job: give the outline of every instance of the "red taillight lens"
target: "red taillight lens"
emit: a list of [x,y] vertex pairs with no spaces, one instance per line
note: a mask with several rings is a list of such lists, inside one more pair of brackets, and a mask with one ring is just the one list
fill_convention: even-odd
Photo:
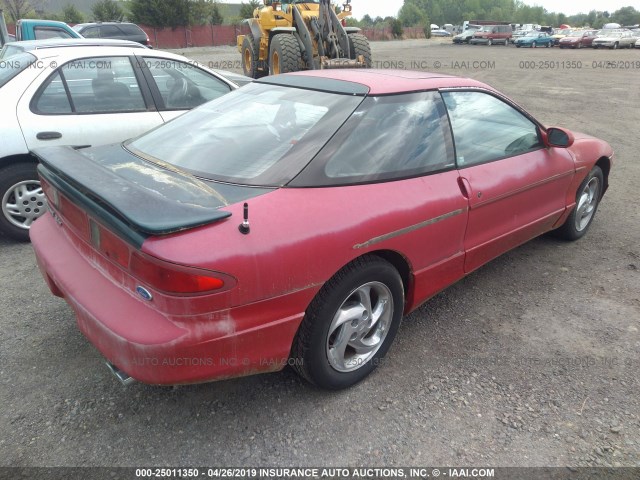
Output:
[[110,260],[126,268],[129,268],[129,263],[130,249],[126,243],[108,230],[102,227],[94,221],[90,219],[90,234],[92,246]]
[[64,217],[68,225],[75,229],[80,235],[86,238],[88,225],[88,220],[86,214],[66,197],[58,194],[59,213]]
[[133,275],[153,288],[167,293],[182,294],[196,294],[211,293],[229,289],[235,285],[235,280],[231,277],[222,273],[167,263],[136,251],[131,257],[130,264],[130,270]]
[[48,182],[41,178],[40,180],[41,186],[49,203],[55,207],[59,209],[59,196],[57,190],[52,186]]

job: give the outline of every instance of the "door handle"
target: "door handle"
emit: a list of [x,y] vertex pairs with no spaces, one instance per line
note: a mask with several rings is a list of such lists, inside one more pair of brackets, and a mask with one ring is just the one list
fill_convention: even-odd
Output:
[[463,196],[468,200],[470,195],[471,187],[467,179],[463,177],[458,177],[458,184],[460,189]]
[[62,138],[62,134],[60,132],[50,131],[44,131],[46,132],[41,132],[37,133],[36,138],[39,140],[54,140]]

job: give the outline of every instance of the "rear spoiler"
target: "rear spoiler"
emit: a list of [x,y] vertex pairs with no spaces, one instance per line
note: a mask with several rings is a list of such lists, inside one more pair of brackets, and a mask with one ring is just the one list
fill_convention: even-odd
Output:
[[32,153],[41,161],[38,170],[40,176],[70,198],[82,208],[95,215],[133,243],[139,244],[145,236],[164,235],[212,223],[230,217],[232,213],[219,209],[227,205],[226,200],[212,187],[186,173],[162,167],[143,160],[129,153],[119,145],[91,149],[91,155],[86,155],[69,147],[50,147],[35,149]]

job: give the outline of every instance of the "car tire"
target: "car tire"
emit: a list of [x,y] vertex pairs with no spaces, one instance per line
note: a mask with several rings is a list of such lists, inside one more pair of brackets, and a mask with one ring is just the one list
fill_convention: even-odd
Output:
[[589,228],[594,218],[603,193],[604,179],[602,171],[599,166],[595,166],[581,184],[577,191],[576,198],[576,204],[573,210],[563,225],[554,231],[556,236],[565,240],[572,241],[578,240],[584,236]]
[[298,41],[293,34],[284,33],[275,35],[271,41],[269,52],[269,71],[270,75],[282,74],[301,70],[302,54]]
[[401,322],[404,308],[404,292],[402,280],[398,272],[390,263],[379,257],[371,255],[358,258],[344,267],[325,284],[308,307],[293,343],[291,354],[294,368],[303,378],[321,388],[336,390],[349,387],[363,380],[379,365],[389,349]]
[[350,41],[350,57],[357,60],[360,55],[364,58],[365,68],[371,68],[372,62],[371,48],[367,37],[361,34],[349,34],[348,37]]
[[37,163],[25,162],[11,165],[0,169],[0,200],[2,201],[0,213],[0,232],[11,238],[20,241],[29,241],[29,228],[32,222],[47,211],[46,200],[39,183],[37,172]]
[[260,66],[259,53],[259,48],[252,34],[248,34],[244,38],[242,46],[242,66],[244,75],[252,78],[257,79],[265,75],[265,73],[257,68]]
[[520,48],[522,47],[518,44],[516,44],[516,48]]

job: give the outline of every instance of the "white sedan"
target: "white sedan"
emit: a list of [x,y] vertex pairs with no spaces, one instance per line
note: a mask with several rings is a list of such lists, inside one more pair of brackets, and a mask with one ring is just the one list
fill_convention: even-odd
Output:
[[65,145],[82,148],[120,142],[140,134],[174,118],[190,109],[239,87],[236,83],[179,55],[133,46],[127,43],[97,45],[62,46],[51,44],[34,48],[29,44],[25,50],[3,58],[0,62],[0,104],[4,113],[0,118],[1,141],[0,146],[0,232],[19,240],[27,240],[31,223],[46,211],[45,199],[38,181],[35,159],[28,153],[31,149],[44,146]]

